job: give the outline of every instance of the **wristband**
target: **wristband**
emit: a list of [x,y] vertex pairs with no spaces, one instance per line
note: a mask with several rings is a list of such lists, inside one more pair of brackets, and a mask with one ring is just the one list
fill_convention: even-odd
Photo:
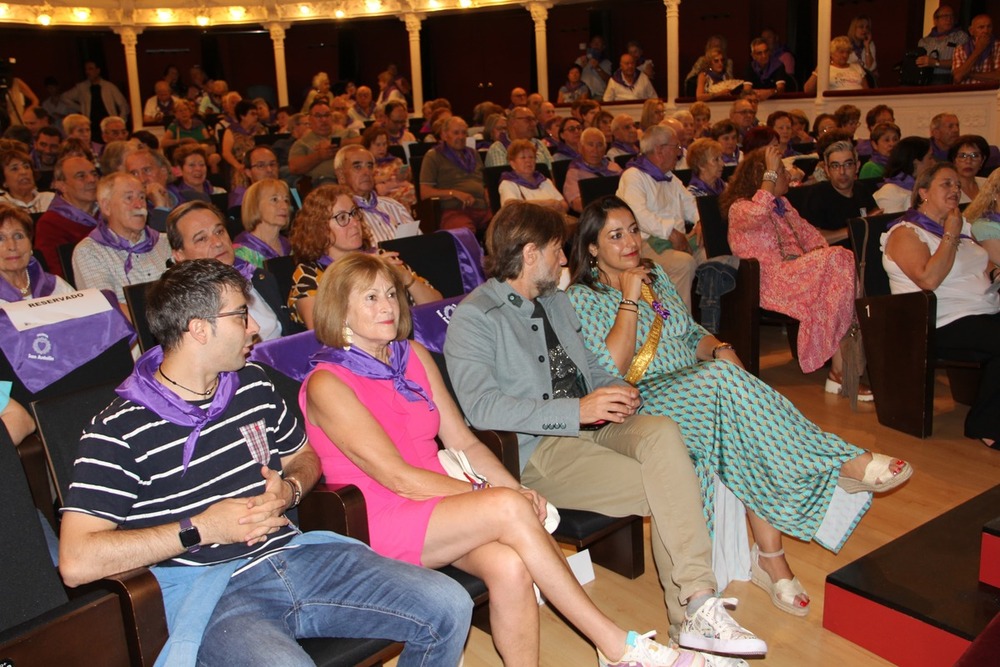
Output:
[[778,175],[777,171],[773,170],[766,170],[763,175],[763,181],[769,181],[773,183],[776,183],[778,179]]
[[294,477],[290,476],[281,480],[290,486],[292,493],[292,500],[287,509],[293,508],[299,505],[302,495],[302,490],[300,482]]
[[619,306],[624,305],[633,306],[637,308],[638,308],[638,303],[635,301],[628,299],[621,299]]
[[714,347],[712,351],[712,358],[717,360],[718,351],[728,349],[733,350],[735,346],[729,343],[720,343]]

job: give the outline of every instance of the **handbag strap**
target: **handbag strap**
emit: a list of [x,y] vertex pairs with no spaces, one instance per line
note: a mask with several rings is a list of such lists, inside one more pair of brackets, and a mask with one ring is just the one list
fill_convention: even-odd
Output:
[[[639,382],[648,368],[656,353],[661,337],[663,321],[659,315],[655,315],[647,337],[640,349],[634,356],[624,379],[630,384],[635,385]],[[641,299],[652,307],[654,296],[649,284],[643,283],[641,290]]]

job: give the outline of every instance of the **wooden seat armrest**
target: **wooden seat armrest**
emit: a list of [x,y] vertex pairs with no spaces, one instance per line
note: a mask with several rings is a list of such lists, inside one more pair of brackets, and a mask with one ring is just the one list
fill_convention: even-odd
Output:
[[489,448],[498,459],[503,463],[505,467],[516,479],[520,479],[520,472],[518,442],[516,434],[512,432],[488,430],[473,430],[474,435]]
[[53,499],[50,488],[47,460],[44,447],[40,438],[36,432],[26,438],[16,447],[34,504],[49,522],[53,529],[57,528]]
[[319,483],[304,497],[298,509],[300,526],[304,531],[317,530],[326,530],[349,536],[365,543],[369,543],[369,535],[365,499],[360,490],[355,485],[336,485]]
[[94,587],[112,591],[119,596],[129,647],[133,665],[152,665],[167,641],[168,633],[162,594],[155,576],[148,568],[137,568],[110,576],[94,583]]

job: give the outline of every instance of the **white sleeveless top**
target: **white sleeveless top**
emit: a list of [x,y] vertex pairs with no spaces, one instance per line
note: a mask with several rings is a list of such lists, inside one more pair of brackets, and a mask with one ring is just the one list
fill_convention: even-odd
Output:
[[[941,327],[965,316],[1000,312],[1000,298],[994,290],[986,293],[991,283],[985,272],[988,262],[988,252],[972,240],[963,238],[958,248],[952,269],[934,292],[937,298],[937,309],[936,326]],[[883,265],[889,277],[890,289],[893,294],[917,292],[921,290],[885,252],[889,236],[898,229],[906,227],[914,231],[927,246],[932,256],[940,244],[941,238],[911,223],[903,222],[895,225],[881,236],[881,249],[883,253]],[[971,226],[963,221],[962,233],[971,236]]]

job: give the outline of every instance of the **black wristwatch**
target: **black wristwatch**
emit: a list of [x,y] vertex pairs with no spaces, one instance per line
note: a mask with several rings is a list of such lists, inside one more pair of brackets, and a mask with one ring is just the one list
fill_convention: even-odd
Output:
[[197,553],[200,549],[201,537],[198,528],[194,526],[189,518],[183,518],[180,522],[179,540],[188,553]]

